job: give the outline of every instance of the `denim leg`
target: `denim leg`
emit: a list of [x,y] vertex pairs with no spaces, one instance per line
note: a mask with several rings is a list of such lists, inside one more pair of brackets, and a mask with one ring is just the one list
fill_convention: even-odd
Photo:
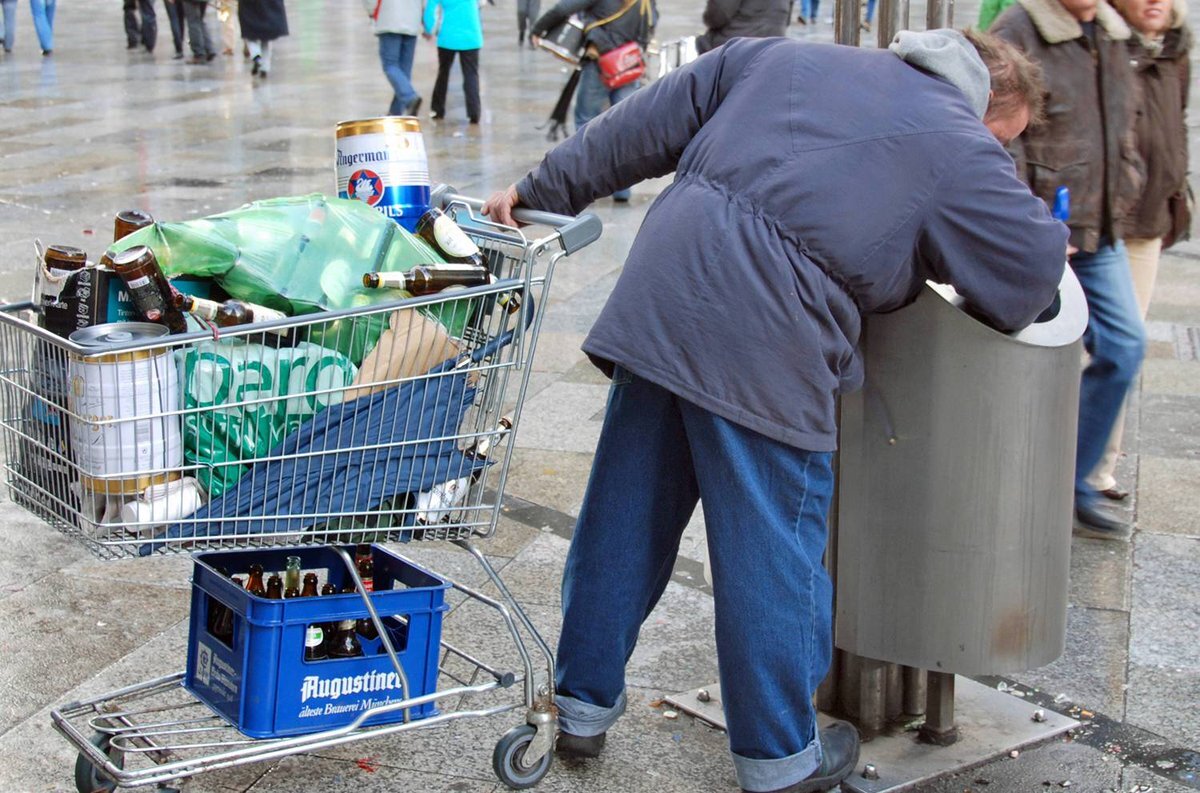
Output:
[[0,5],[2,7],[5,30],[3,40],[3,44],[5,52],[11,52],[15,42],[16,16],[17,0],[1,0]]
[[417,95],[412,86],[403,64],[403,57],[405,45],[404,39],[415,39],[415,37],[396,33],[382,33],[378,35],[379,55],[383,70],[393,89],[394,95],[389,110],[389,115],[401,115],[408,104],[414,100]]
[[812,699],[830,665],[832,649],[832,584],[822,563],[827,541],[827,517],[833,489],[832,453],[801,450],[771,439],[685,402],[682,410],[705,518],[712,571],[720,677],[731,752],[740,787],[750,791],[774,790],[794,784],[812,773],[822,760]]
[[585,60],[581,68],[580,78],[576,90],[574,113],[574,119],[576,132],[582,129],[588,121],[597,116],[605,109],[608,97],[607,90],[601,81],[597,63],[593,60]]
[[183,12],[179,4],[184,0],[164,0],[164,4],[170,26],[174,49],[177,54],[182,54],[185,40]]
[[1089,321],[1084,336],[1084,345],[1090,357],[1081,380],[1075,483],[1076,501],[1086,503],[1096,498],[1096,493],[1086,480],[1102,457],[1107,440],[1144,357],[1145,334],[1123,243],[1118,242],[1114,245],[1101,247],[1093,254],[1077,253],[1071,257],[1070,264],[1083,288],[1089,311]]
[[52,27],[53,9],[53,0],[30,0],[30,6],[36,33],[38,37],[40,46],[43,51],[51,51],[53,47],[53,31]]
[[563,626],[557,652],[558,704],[562,729],[574,735],[589,736],[605,732],[624,710],[625,666],[635,646],[640,626],[656,604],[670,578],[681,534],[699,497],[677,398],[665,390],[617,368],[610,391],[605,420],[580,514],[565,565],[562,588]]
[[866,14],[865,19],[869,22],[873,21],[876,4],[876,0],[867,0],[866,10]]
[[153,51],[156,44],[157,34],[157,23],[156,14],[152,0],[138,0],[141,14],[141,43],[146,47],[148,51]]

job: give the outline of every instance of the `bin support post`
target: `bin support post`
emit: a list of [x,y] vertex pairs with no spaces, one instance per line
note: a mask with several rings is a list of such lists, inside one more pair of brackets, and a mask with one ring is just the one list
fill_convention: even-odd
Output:
[[885,709],[886,721],[891,722],[897,719],[903,711],[903,687],[902,667],[895,663],[887,663],[885,667],[886,705]]
[[908,666],[902,666],[903,691],[903,713],[907,715],[916,716],[924,715],[926,711],[927,689],[927,679],[925,670]]
[[958,732],[954,720],[954,696],[955,674],[931,671],[928,674],[928,688],[926,720],[919,733],[921,739],[925,742],[948,747],[958,740]]
[[885,662],[863,657],[860,661],[859,688],[859,726],[866,735],[874,735],[882,731],[886,723],[885,709],[886,687]]

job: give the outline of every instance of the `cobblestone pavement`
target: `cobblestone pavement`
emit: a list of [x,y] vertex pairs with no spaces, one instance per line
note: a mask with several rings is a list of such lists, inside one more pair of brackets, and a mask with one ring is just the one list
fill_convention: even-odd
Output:
[[[292,35],[279,43],[269,79],[252,78],[240,52],[200,66],[173,59],[162,6],[157,51],[126,50],[118,5],[97,0],[61,2],[53,57],[40,56],[26,4],[19,6],[15,51],[0,57],[0,299],[23,300],[32,280],[32,240],[78,245],[99,256],[116,210],[137,206],[169,221],[195,218],[262,197],[334,191],[333,130],[338,120],[380,115],[391,99],[365,18],[356,0],[293,0],[288,6]],[[1128,545],[1075,539],[1072,554],[1070,628],[1066,654],[1052,665],[1002,682],[1061,711],[1093,714],[1074,740],[1057,741],[923,787],[932,791],[1031,791],[1072,782],[1078,791],[1200,789],[1200,587],[1200,277],[1200,244],[1189,242],[1165,256],[1150,320],[1151,349],[1131,411],[1120,481],[1136,491],[1127,508],[1140,527]],[[101,562],[5,500],[0,512],[0,790],[71,790],[75,752],[50,727],[50,707],[182,668],[186,635],[189,562],[178,557]],[[509,487],[513,507],[484,547],[552,644],[558,632],[558,578],[598,431],[607,386],[577,348],[620,270],[622,258],[648,204],[667,182],[639,184],[629,205],[600,201],[594,209],[606,225],[603,240],[560,265],[541,338]],[[675,581],[649,621],[630,667],[631,707],[600,762],[558,765],[538,788],[545,791],[734,791],[736,787],[723,736],[698,721],[663,718],[658,699],[716,679],[709,596],[700,573],[704,550],[697,521],[685,539]],[[433,178],[480,197],[511,182],[536,162],[548,144],[539,128],[568,75],[550,56],[517,46],[513,6],[501,0],[483,8],[487,44],[482,55],[483,123],[468,126],[455,78],[445,121],[422,118]],[[519,717],[512,713],[391,740],[374,740],[202,775],[188,784],[192,791],[349,790],[491,791],[500,789],[489,764],[494,743]],[[512,658],[507,640],[470,605],[457,605],[446,621],[447,635],[500,658]],[[662,0],[661,39],[698,32],[700,2]],[[480,587],[482,575],[452,548],[414,547],[420,559]],[[428,101],[437,64],[433,46],[419,44],[415,82]],[[795,37],[830,40],[828,23],[792,29]],[[976,5],[961,3],[959,21],[972,20]]]

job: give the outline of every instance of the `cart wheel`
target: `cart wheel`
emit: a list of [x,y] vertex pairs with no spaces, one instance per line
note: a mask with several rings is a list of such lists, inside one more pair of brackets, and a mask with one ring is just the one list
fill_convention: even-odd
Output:
[[[110,793],[118,788],[116,783],[102,775],[87,755],[81,752],[78,756],[75,767],[75,784],[79,793]],[[124,755],[111,747],[111,737],[101,733],[96,733],[90,742],[108,756],[118,768],[123,768]]]
[[547,752],[536,764],[527,765],[523,762],[525,753],[536,733],[536,728],[526,723],[514,728],[504,735],[496,745],[493,755],[493,768],[499,779],[507,786],[514,789],[526,789],[534,786],[547,774],[553,759],[553,750]]

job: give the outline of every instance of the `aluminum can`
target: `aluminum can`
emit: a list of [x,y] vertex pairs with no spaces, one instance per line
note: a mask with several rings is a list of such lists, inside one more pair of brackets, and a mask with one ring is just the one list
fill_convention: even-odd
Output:
[[107,347],[161,339],[169,333],[166,327],[154,323],[120,322],[92,326],[72,333],[69,340],[90,349],[86,354],[72,353],[68,373],[71,447],[85,489],[98,493],[134,495],[148,487],[178,478],[183,461],[182,435],[178,413],[180,382],[173,354],[169,346],[122,352],[105,352]]
[[336,168],[338,197],[362,200],[412,233],[417,221],[429,207],[430,184],[426,152],[418,119],[411,117],[382,117],[370,119],[340,122],[336,130]]

